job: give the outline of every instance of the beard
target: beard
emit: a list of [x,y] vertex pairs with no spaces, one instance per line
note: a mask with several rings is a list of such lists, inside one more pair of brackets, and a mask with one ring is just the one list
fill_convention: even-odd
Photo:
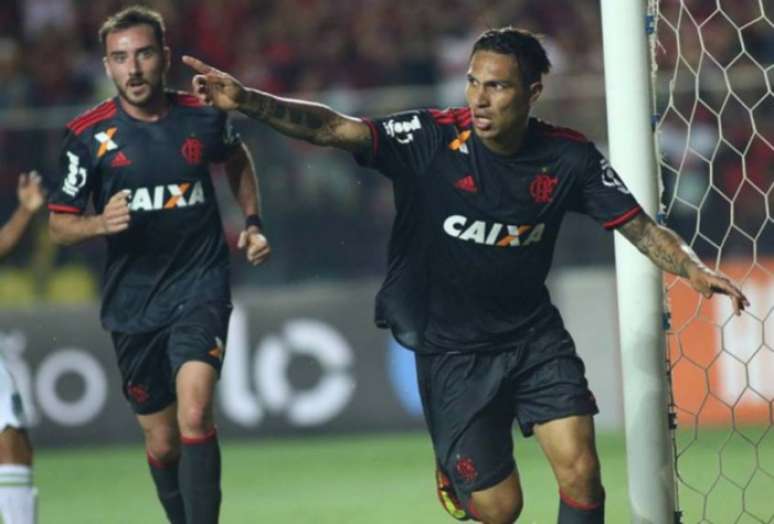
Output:
[[[120,85],[116,82],[115,85],[120,97],[128,103],[137,107],[146,107],[157,101],[164,91],[164,82],[160,81],[154,84],[145,79],[138,79],[142,83],[129,85],[128,84]],[[135,93],[136,87],[143,87],[140,93]]]

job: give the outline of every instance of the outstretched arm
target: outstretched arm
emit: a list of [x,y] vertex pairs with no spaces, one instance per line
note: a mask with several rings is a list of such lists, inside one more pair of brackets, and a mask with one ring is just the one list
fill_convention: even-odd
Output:
[[341,114],[324,105],[312,102],[283,98],[251,88],[247,88],[232,76],[190,56],[183,56],[183,62],[191,67],[198,73],[192,79],[194,92],[202,101],[225,111],[235,110],[241,112],[247,116],[264,122],[285,135],[304,140],[317,145],[335,147],[354,152],[362,151],[371,146],[371,137],[368,125],[360,119]]
[[729,279],[720,273],[712,270],[703,264],[692,249],[673,231],[657,224],[646,213],[642,213],[620,227],[618,231],[661,269],[687,279],[693,288],[708,299],[716,292],[727,295],[731,298],[735,314],[739,315],[750,302],[744,295]]
[[10,219],[0,230],[0,257],[5,256],[17,245],[35,213],[40,209],[44,201],[44,192],[41,186],[41,179],[37,172],[33,171],[28,174],[22,173],[19,178],[17,192],[19,204]]

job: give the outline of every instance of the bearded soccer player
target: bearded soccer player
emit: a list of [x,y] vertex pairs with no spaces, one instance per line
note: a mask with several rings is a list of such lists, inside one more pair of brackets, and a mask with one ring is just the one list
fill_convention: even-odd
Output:
[[[26,431],[27,423],[19,391],[6,363],[4,355],[0,354],[0,521],[9,524],[34,524],[37,520],[37,490],[34,486],[32,471],[33,449]],[[39,174],[33,172],[20,174],[17,191],[19,204],[9,220],[0,230],[0,258],[8,254],[18,243],[27,229],[33,216],[43,205],[45,198]]]
[[[104,236],[108,249],[101,315],[102,324],[111,333],[122,378],[123,392],[136,415],[144,434],[151,474],[170,523],[210,524],[218,521],[220,501],[220,455],[213,418],[213,394],[222,364],[231,306],[228,253],[210,174],[211,164],[223,164],[233,193],[247,220],[238,244],[252,265],[264,261],[270,249],[261,231],[258,188],[250,156],[227,122],[227,113],[201,104],[195,96],[165,90],[165,76],[170,64],[170,51],[165,42],[163,18],[156,12],[136,5],[109,17],[99,31],[106,73],[115,83],[118,95],[69,122],[61,154],[59,185],[49,201],[51,236],[60,244],[71,244]],[[90,198],[95,212],[85,213]]]
[[512,425],[515,419],[525,436],[535,434],[555,474],[560,492],[559,523],[602,523],[604,499],[592,417],[598,410],[584,375],[584,366],[544,285],[560,223],[567,211],[586,213],[607,229],[617,229],[661,269],[685,277],[695,289],[709,298],[715,291],[729,295],[738,314],[748,301],[728,279],[706,267],[677,235],[648,217],[595,146],[579,133],[530,118],[530,110],[542,92],[542,78],[551,67],[540,41],[528,32],[508,27],[483,33],[473,46],[467,78],[467,108],[414,111],[371,120],[348,117],[319,104],[279,98],[241,85],[235,78],[188,56],[183,60],[196,71],[193,88],[203,101],[223,110],[237,110],[292,137],[353,152],[360,163],[377,169],[393,181],[397,213],[390,241],[388,274],[377,298],[376,321],[390,328],[398,340],[415,351],[421,398],[436,457],[439,498],[446,509],[459,520],[472,519],[494,524],[515,522],[523,505],[519,476],[513,456]]

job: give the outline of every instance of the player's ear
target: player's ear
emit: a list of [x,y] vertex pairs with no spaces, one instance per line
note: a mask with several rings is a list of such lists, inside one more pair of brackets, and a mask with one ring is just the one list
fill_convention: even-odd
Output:
[[534,82],[529,86],[530,98],[530,103],[531,105],[537,102],[543,90],[543,86],[542,82]]
[[164,58],[164,64],[165,62],[164,70],[166,74],[169,70],[171,65],[171,51],[170,47],[166,46],[164,46],[163,50]]

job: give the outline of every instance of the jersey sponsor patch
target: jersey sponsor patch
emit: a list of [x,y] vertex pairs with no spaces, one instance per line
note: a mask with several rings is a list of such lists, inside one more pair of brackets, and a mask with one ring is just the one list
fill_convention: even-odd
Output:
[[113,139],[117,131],[117,127],[112,127],[104,131],[95,134],[94,137],[96,141],[100,144],[97,153],[97,158],[100,158],[105,155],[108,151],[112,151],[118,148],[117,143]]
[[468,148],[465,142],[470,138],[471,134],[471,130],[466,130],[461,132],[458,137],[453,140],[449,145],[449,148],[454,151],[458,151],[463,154],[469,154]]
[[495,222],[491,223],[480,220],[469,221],[467,217],[460,215],[451,215],[444,220],[443,227],[445,233],[460,240],[473,242],[477,244],[501,247],[507,247],[526,246],[541,241],[545,227],[543,223],[532,225],[510,225]]
[[188,183],[159,185],[151,187],[140,187],[130,191],[129,204],[130,211],[151,211],[187,207],[202,204],[206,201],[203,187],[200,180],[192,184]]
[[87,173],[85,168],[80,166],[80,160],[79,156],[69,151],[65,151],[69,161],[68,166],[68,172],[63,183],[62,191],[72,197],[75,197],[79,190],[85,186],[87,178]]
[[607,159],[604,158],[600,159],[601,177],[604,186],[614,188],[624,194],[630,194],[630,192],[618,175],[609,163]]
[[387,134],[401,144],[407,144],[413,141],[414,137],[414,132],[418,131],[423,127],[419,118],[415,113],[411,119],[391,119],[383,123],[383,125]]

